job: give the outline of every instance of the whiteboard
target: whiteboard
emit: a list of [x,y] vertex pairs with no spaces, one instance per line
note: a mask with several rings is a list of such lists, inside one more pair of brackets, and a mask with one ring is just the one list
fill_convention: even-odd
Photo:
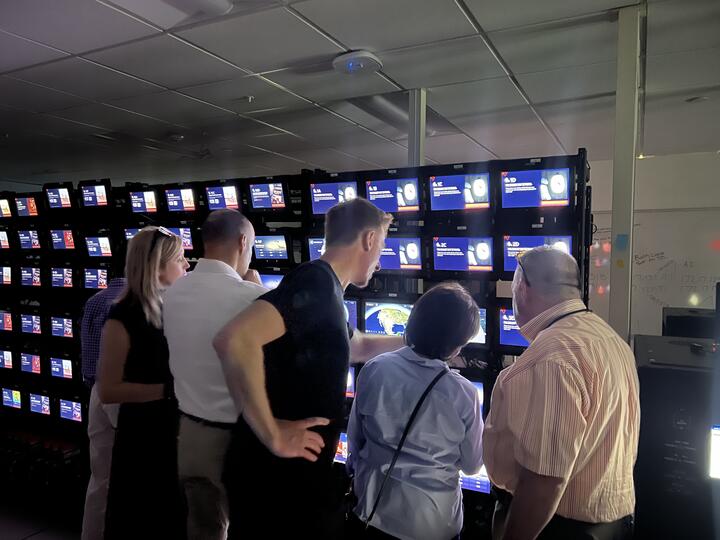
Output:
[[[631,309],[631,334],[660,335],[662,330],[662,307],[685,307],[715,308],[715,285],[720,279],[720,208],[649,211],[636,211],[634,225],[633,267]],[[590,308],[607,321],[609,314],[609,295],[611,219],[611,212],[596,212],[593,219],[597,228],[591,249],[590,272]]]

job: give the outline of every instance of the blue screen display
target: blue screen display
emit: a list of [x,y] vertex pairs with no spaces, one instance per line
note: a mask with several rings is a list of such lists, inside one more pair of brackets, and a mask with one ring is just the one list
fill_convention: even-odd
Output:
[[420,197],[417,178],[405,178],[403,179],[373,180],[366,182],[367,190],[367,199],[385,212],[415,212],[420,210],[419,201]]
[[82,186],[83,202],[84,207],[90,207],[107,206],[108,202],[106,186],[102,185]]
[[404,335],[405,329],[413,305],[388,302],[365,302],[365,329],[367,333],[372,334],[399,336]]
[[51,283],[52,287],[65,288],[72,288],[73,284],[73,270],[70,268],[51,268]]
[[50,398],[46,396],[34,394],[30,394],[30,412],[46,415],[50,415]]
[[12,369],[13,365],[13,355],[11,351],[4,350],[0,350],[0,369]]
[[86,237],[86,244],[89,256],[94,257],[108,257],[112,256],[112,253],[110,241],[108,237]]
[[21,371],[26,373],[41,374],[41,365],[40,356],[32,354],[25,353],[21,353]]
[[226,209],[224,208],[238,209],[239,205],[236,186],[229,185],[225,186],[206,187],[208,206],[209,210]]
[[514,272],[517,267],[517,256],[531,249],[542,246],[552,247],[566,253],[571,254],[572,240],[572,236],[505,236],[503,252],[504,254],[504,270],[507,272]]
[[51,230],[51,237],[53,249],[61,250],[68,249],[74,249],[75,247],[73,235],[71,230]]
[[353,181],[348,182],[340,182],[317,184],[311,184],[310,189],[313,214],[319,215],[327,213],[328,210],[339,203],[351,200],[357,197],[357,183]]
[[20,243],[22,249],[40,249],[41,247],[39,240],[38,232],[35,230],[22,230],[18,231],[18,235]]
[[38,208],[34,197],[19,197],[15,199],[18,213],[18,216],[23,217],[33,217],[38,215]]
[[138,192],[131,192],[130,195],[132,212],[137,213],[153,213],[157,212],[157,206],[156,195],[154,191],[142,191]]
[[85,288],[92,289],[106,289],[108,285],[108,271],[105,269],[85,269],[84,275],[85,277]]
[[81,403],[72,401],[60,399],[60,416],[61,418],[78,422],[82,422],[82,412]]
[[41,286],[41,279],[40,268],[31,268],[21,267],[21,286],[30,286],[37,287]]
[[388,237],[385,242],[385,246],[381,252],[380,265],[382,270],[422,270],[421,251],[421,243],[419,238],[396,238]]
[[500,308],[499,317],[499,338],[500,345],[511,346],[526,347],[528,346],[528,342],[521,333],[513,312],[512,308]]
[[62,337],[73,338],[73,324],[72,319],[68,318],[58,317],[51,317],[51,332],[52,336],[57,337]]
[[358,304],[356,300],[344,300],[344,304],[346,313],[346,318],[349,324],[353,328],[357,328],[358,318]]
[[193,189],[188,188],[182,189],[174,189],[166,190],[166,198],[169,211],[185,211],[187,212],[195,210],[195,202]]
[[72,361],[68,359],[64,359],[52,357],[50,358],[51,374],[54,377],[61,378],[72,379],[73,374],[72,365]]
[[433,237],[434,270],[455,271],[485,272],[493,270],[493,245],[492,238],[486,237]]
[[271,290],[276,288],[282,280],[284,276],[276,274],[260,274],[260,278],[263,286]]
[[38,334],[42,334],[41,327],[41,319],[39,315],[35,315],[21,314],[21,330],[23,333]]
[[3,405],[7,407],[18,409],[22,408],[22,402],[21,395],[20,391],[4,388],[2,389],[3,399]]
[[325,249],[325,245],[324,238],[308,238],[309,257],[310,261],[318,259],[324,254]]
[[0,331],[12,331],[13,329],[12,318],[12,314],[4,311],[0,311]]
[[285,208],[285,198],[282,183],[267,183],[265,184],[254,184],[250,185],[251,203],[253,209],[281,209]]
[[185,250],[193,250],[193,241],[192,237],[191,228],[187,228],[167,227],[172,233],[181,238],[184,251]]
[[67,188],[50,188],[46,190],[49,208],[53,209],[66,208],[71,208],[71,201],[69,191]]
[[256,259],[261,260],[288,259],[288,254],[286,240],[284,236],[256,236],[254,246],[254,251]]
[[344,464],[347,462],[348,456],[348,446],[347,435],[344,431],[340,435],[339,441],[334,460],[335,463]]
[[479,314],[480,323],[478,333],[474,336],[473,336],[469,342],[469,344],[477,344],[482,345],[486,344],[487,338],[487,313],[485,308],[478,308]]
[[430,196],[430,205],[432,211],[476,210],[489,208],[489,174],[485,173],[475,174],[440,176],[432,176],[428,179]]
[[501,171],[502,201],[503,208],[528,208],[569,206],[569,182],[570,172],[568,168],[559,169],[530,170],[520,171]]

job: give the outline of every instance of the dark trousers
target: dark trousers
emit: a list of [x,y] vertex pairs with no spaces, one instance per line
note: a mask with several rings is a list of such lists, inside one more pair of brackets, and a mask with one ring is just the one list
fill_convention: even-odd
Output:
[[[353,512],[351,512],[346,524],[345,540],[397,540],[397,538],[371,526],[366,528],[365,523]],[[460,535],[459,535],[451,540],[460,540]]]

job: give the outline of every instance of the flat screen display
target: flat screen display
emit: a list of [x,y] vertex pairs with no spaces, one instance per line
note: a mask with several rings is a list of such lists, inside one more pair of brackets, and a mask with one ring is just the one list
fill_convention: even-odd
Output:
[[325,243],[324,238],[309,238],[308,241],[309,257],[310,261],[316,260],[320,258],[324,253],[325,249]]
[[431,211],[451,211],[488,209],[490,205],[489,198],[489,174],[485,173],[475,174],[435,176],[428,177]]
[[2,389],[3,399],[3,406],[17,409],[21,409],[22,405],[21,392],[17,390],[13,390],[5,388]]
[[108,285],[108,271],[105,269],[98,269],[86,268],[84,274],[84,287],[87,289],[106,289]]
[[48,203],[48,206],[52,209],[72,208],[69,190],[66,188],[48,188],[46,191]]
[[172,189],[166,190],[166,199],[169,211],[174,212],[183,211],[190,212],[195,210],[195,199],[193,190],[189,188],[185,188],[181,189]]
[[12,211],[11,213],[10,203],[8,199],[0,199],[0,217],[3,218],[8,218],[12,217]]
[[385,242],[385,246],[381,252],[380,263],[381,270],[422,270],[421,251],[421,242],[419,238],[398,238],[388,237]]
[[51,357],[50,359],[51,375],[57,378],[72,379],[73,376],[72,361],[68,359],[66,359]]
[[30,393],[30,412],[45,415],[50,415],[50,398],[47,396],[35,394]]
[[433,251],[434,269],[439,271],[488,272],[493,270],[493,245],[492,238],[486,237],[433,237]]
[[468,342],[471,344],[475,344],[482,345],[486,344],[487,340],[487,313],[485,308],[479,308],[480,324],[479,330],[477,334]]
[[569,183],[570,171],[567,167],[558,169],[551,169],[516,171],[501,171],[502,208],[528,208],[569,206]]
[[182,241],[182,245],[184,250],[194,250],[193,241],[192,237],[191,228],[167,227],[175,235],[180,237]]
[[73,324],[72,319],[68,318],[58,317],[53,316],[51,319],[51,332],[52,336],[56,337],[60,337],[73,338]]
[[146,191],[136,191],[130,193],[131,209],[133,213],[154,213],[158,211],[157,204],[156,195],[155,191],[150,190]]
[[38,232],[35,230],[22,230],[18,231],[18,235],[20,243],[22,249],[41,249]]
[[0,369],[13,369],[13,355],[11,351],[1,350],[0,353]]
[[13,329],[12,317],[11,313],[4,311],[0,311],[0,331],[12,331]]
[[83,205],[86,207],[96,207],[107,206],[108,202],[106,186],[104,185],[91,185],[82,187]]
[[341,432],[339,440],[338,445],[334,459],[334,463],[346,464],[349,455],[348,448],[347,433]]
[[517,267],[517,256],[531,249],[542,246],[546,246],[563,251],[569,254],[571,253],[572,240],[572,236],[504,236],[504,270],[507,272],[514,272]]
[[263,286],[270,290],[274,289],[279,285],[282,280],[284,276],[275,274],[259,274]]
[[73,272],[72,268],[51,268],[51,283],[52,287],[57,288],[73,288]]
[[286,240],[284,236],[276,235],[278,236],[256,236],[254,246],[254,251],[256,259],[263,260],[288,259],[288,254]]
[[351,200],[357,197],[357,182],[353,181],[347,182],[339,182],[315,184],[310,185],[312,209],[314,215],[323,215],[331,208],[339,203]]
[[60,410],[59,412],[60,418],[77,422],[82,422],[82,412],[81,403],[67,400],[60,399]]
[[21,371],[26,373],[41,374],[41,364],[39,355],[25,353],[21,353]]
[[348,371],[345,396],[348,398],[355,398],[355,366],[350,366]]
[[365,302],[365,329],[367,333],[372,334],[399,336],[404,335],[405,329],[413,305],[390,302]]
[[251,205],[253,209],[283,209],[286,207],[284,191],[282,183],[267,183],[263,184],[250,184]]
[[235,209],[239,209],[237,190],[234,185],[229,185],[225,186],[206,187],[208,206],[209,210],[226,209],[224,208]]
[[7,231],[0,231],[0,249],[9,249],[9,239],[7,233]]
[[8,266],[2,266],[0,268],[2,271],[2,285],[12,285],[12,268]]
[[53,249],[60,250],[71,249],[75,249],[74,239],[73,235],[72,230],[51,230],[51,237]]
[[125,235],[125,237],[127,241],[131,240],[139,231],[141,229],[135,228],[126,228],[124,229]]
[[513,312],[512,308],[500,308],[499,319],[499,339],[500,345],[523,347],[528,347],[528,342],[521,333]]
[[41,326],[41,319],[39,315],[21,314],[21,332],[23,333],[34,334],[38,335],[42,333]]
[[415,212],[420,210],[418,183],[417,178],[404,178],[402,179],[372,180],[366,182],[368,200],[385,212]]
[[21,286],[41,287],[41,277],[40,268],[25,267],[21,267]]
[[467,475],[460,470],[460,487],[465,490],[478,492],[486,494],[489,494],[491,490],[491,483],[487,474],[485,465],[483,464],[480,471],[474,475]]
[[18,216],[23,217],[33,217],[38,215],[38,209],[37,204],[34,197],[18,197],[15,199],[18,215]]
[[108,257],[112,256],[111,246],[109,237],[101,236],[103,237],[86,237],[86,244],[89,257]]

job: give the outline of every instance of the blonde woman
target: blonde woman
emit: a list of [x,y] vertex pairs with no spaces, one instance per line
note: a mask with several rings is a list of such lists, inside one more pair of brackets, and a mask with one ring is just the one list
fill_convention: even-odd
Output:
[[127,283],[116,304],[111,308],[101,339],[99,393],[102,403],[119,403],[120,407],[111,470],[105,533],[105,539],[180,538],[182,524],[177,483],[176,437],[177,433],[177,404],[172,393],[172,379],[168,362],[168,348],[162,329],[162,291],[185,273],[189,265],[184,257],[181,239],[163,227],[145,227],[129,242],[125,271]]

